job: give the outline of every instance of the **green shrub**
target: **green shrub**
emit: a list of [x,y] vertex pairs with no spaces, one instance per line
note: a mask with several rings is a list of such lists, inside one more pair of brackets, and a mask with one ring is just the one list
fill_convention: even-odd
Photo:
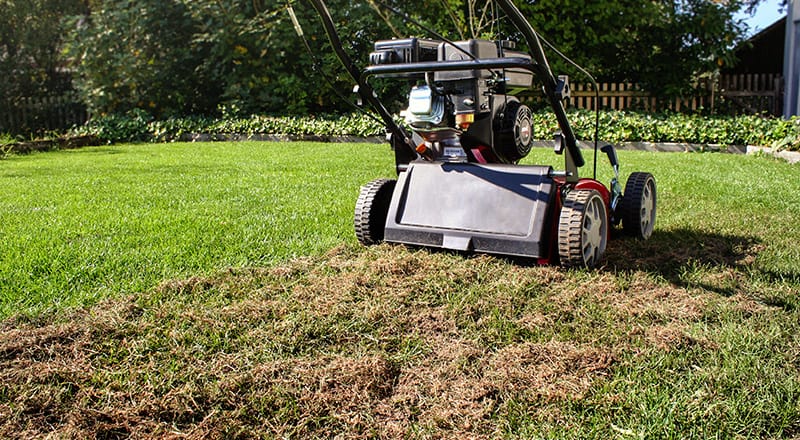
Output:
[[776,149],[781,150],[800,151],[800,118],[794,117],[792,119],[781,124],[773,126],[771,133],[773,138],[778,139],[771,144]]
[[10,134],[0,132],[0,159],[1,159],[7,156],[11,150],[12,146],[17,142],[16,138]]
[[[228,112],[224,118],[192,117],[157,120],[142,110],[135,110],[121,115],[110,115],[93,118],[87,125],[74,129],[75,134],[92,135],[108,143],[129,141],[168,142],[180,140],[184,134],[201,133],[212,135],[239,135],[248,136],[264,134],[295,136],[352,136],[363,137],[384,135],[383,125],[361,114],[292,116],[272,116],[266,115],[236,116],[237,112]],[[711,116],[676,114],[647,114],[623,111],[602,111],[600,115],[599,136],[601,140],[617,144],[623,142],[677,142],[703,144],[772,146],[779,149],[800,150],[800,118],[787,120],[757,116]],[[577,137],[584,140],[593,140],[595,127],[595,113],[583,110],[569,110],[569,116]],[[551,139],[558,128],[554,115],[548,111],[538,111],[533,114],[534,139]]]
[[96,117],[84,126],[74,128],[73,135],[92,135],[107,143],[114,143],[126,141],[165,142],[178,141],[184,134],[199,133],[214,135],[252,135],[265,134],[282,135],[353,136],[362,137],[382,135],[384,131],[383,126],[372,119],[361,115],[330,115],[299,117],[287,116],[254,115],[247,117],[212,118],[202,117],[172,118],[161,120],[155,120],[144,111],[134,111],[121,115],[111,115]]
[[112,114],[93,118],[85,125],[74,130],[74,134],[95,136],[102,141],[109,143],[144,141],[151,139],[150,128],[153,124],[153,118],[143,110],[136,109],[122,114]]
[[6,133],[0,132],[0,146],[5,146],[16,143],[17,139],[12,135],[8,133]]
[[[798,149],[800,145],[800,119],[796,118],[789,120],[752,115],[736,116],[716,116],[690,115],[673,113],[649,114],[621,111],[602,111],[600,115],[599,138],[610,143],[630,142],[677,142],[703,144],[738,145],[756,145],[773,146],[786,149]],[[572,110],[568,113],[578,139],[592,139],[594,134],[595,113],[584,110]],[[541,139],[549,139],[558,128],[554,116],[548,112],[536,112],[534,116],[535,136]]]

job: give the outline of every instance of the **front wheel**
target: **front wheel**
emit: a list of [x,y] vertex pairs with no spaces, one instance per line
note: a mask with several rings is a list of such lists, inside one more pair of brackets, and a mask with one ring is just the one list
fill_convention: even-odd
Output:
[[657,202],[655,180],[652,174],[644,172],[633,172],[626,182],[625,191],[620,204],[620,216],[625,234],[641,239],[648,239],[652,234],[655,226]]
[[594,190],[573,190],[565,196],[559,219],[558,240],[558,247],[561,264],[566,267],[593,267],[598,264],[606,249],[608,238],[608,217],[606,204],[600,194]]
[[384,179],[377,179],[361,187],[360,193],[355,206],[354,221],[355,234],[358,240],[362,245],[367,246],[377,244],[383,241],[385,225],[392,196],[396,184],[396,180]]

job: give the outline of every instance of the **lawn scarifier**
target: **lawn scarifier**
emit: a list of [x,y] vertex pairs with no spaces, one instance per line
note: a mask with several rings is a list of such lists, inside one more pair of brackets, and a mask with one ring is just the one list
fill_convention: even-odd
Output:
[[[355,207],[354,224],[358,242],[368,246],[383,241],[464,251],[474,251],[529,258],[545,264],[581,267],[596,266],[606,250],[611,226],[620,223],[626,233],[646,240],[653,232],[656,214],[656,183],[651,173],[632,172],[624,191],[619,183],[619,163],[614,146],[608,144],[599,149],[607,155],[616,175],[608,188],[594,178],[579,177],[579,168],[586,164],[563,106],[570,94],[567,77],[555,77],[548,64],[539,35],[510,0],[497,1],[500,8],[526,40],[528,52],[516,51],[513,41],[475,39],[453,42],[431,30],[435,40],[413,38],[377,41],[368,67],[360,71],[345,51],[324,0],[309,0],[320,18],[336,54],[357,85],[358,95],[378,113],[386,128],[394,152],[398,179],[377,179],[363,186]],[[529,154],[532,144],[532,113],[515,95],[533,89],[536,76],[561,129],[555,136],[555,152],[564,156],[566,169],[558,171],[549,166],[520,166],[517,162]],[[410,132],[395,121],[368,81],[374,77],[399,79],[412,85],[405,117]],[[405,14],[388,6],[384,8],[413,23]],[[304,35],[290,7],[289,11],[300,36]],[[599,146],[595,135],[595,159]]]

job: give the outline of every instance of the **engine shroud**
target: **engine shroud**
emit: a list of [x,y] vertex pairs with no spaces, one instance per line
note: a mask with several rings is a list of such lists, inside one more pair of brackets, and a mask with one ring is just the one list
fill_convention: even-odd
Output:
[[[515,95],[531,88],[534,74],[524,69],[483,69],[448,71],[439,71],[434,68],[427,72],[383,75],[391,77],[405,77],[417,83],[411,87],[408,109],[404,113],[408,124],[414,133],[416,144],[433,160],[482,163],[516,163],[529,153],[532,141],[531,111]],[[409,64],[430,61],[435,56],[436,61],[463,61],[512,57],[530,60],[530,55],[512,50],[513,44],[509,42],[474,39],[452,43],[440,41],[410,38],[399,40],[383,40],[375,43],[375,50],[370,56],[371,64]],[[462,150],[461,154],[456,154],[456,149]]]

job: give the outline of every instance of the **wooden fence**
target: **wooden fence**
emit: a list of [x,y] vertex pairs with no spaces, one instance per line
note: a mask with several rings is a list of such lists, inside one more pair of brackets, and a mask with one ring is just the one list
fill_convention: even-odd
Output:
[[31,98],[21,98],[6,100],[0,100],[0,133],[5,132],[15,134],[35,133],[50,130],[65,130],[74,125],[84,124],[88,119],[89,115],[85,105],[74,95],[64,95],[62,96],[54,96]]
[[746,75],[722,75],[717,86],[723,99],[721,103],[732,107],[731,109],[719,109],[726,112],[743,113],[768,113],[779,117],[783,112],[784,81],[782,75],[776,74],[750,74]]
[[[750,74],[748,75],[721,75],[715,82],[709,81],[701,85],[693,96],[671,99],[665,99],[653,96],[635,84],[625,83],[599,83],[600,109],[652,111],[672,110],[678,112],[692,112],[702,109],[714,113],[735,114],[744,113],[781,115],[783,100],[783,80],[781,75],[773,74]],[[570,106],[583,109],[593,109],[596,96],[591,84],[572,84]]]

